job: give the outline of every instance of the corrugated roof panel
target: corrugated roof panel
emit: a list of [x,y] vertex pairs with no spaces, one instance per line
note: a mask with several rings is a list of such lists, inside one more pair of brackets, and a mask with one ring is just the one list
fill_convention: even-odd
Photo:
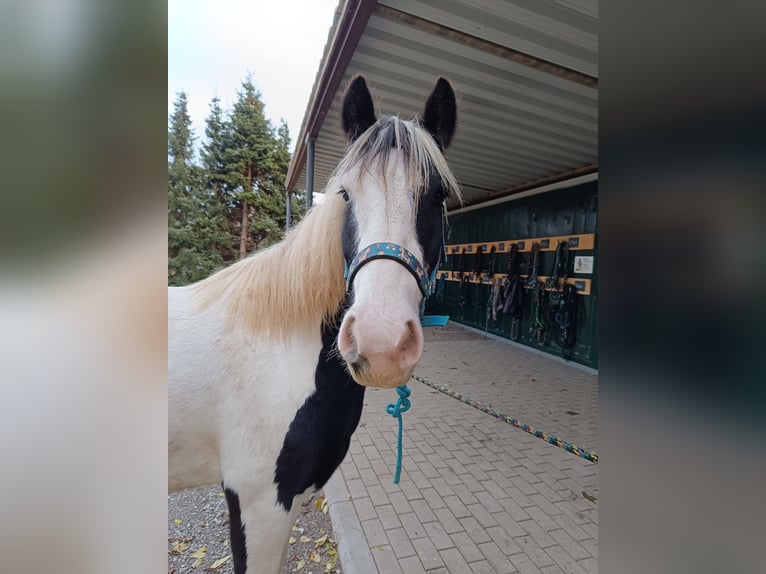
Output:
[[[370,18],[344,74],[343,80],[323,121],[315,147],[315,190],[320,191],[344,153],[345,143],[340,124],[340,100],[342,90],[354,74],[364,74],[381,113],[396,113],[407,120],[420,112],[439,75],[453,80],[458,96],[458,130],[446,156],[463,189],[464,200],[474,202],[497,192],[597,164],[597,88],[593,81],[577,82],[570,77],[520,63],[503,55],[502,48],[488,50],[456,40],[454,34],[431,33],[388,9],[378,9]],[[466,2],[459,0],[383,0],[383,4],[485,40],[527,52],[531,56],[596,76],[597,44],[594,16],[598,6],[589,0],[563,0],[556,5],[531,0]],[[296,186],[305,187],[305,165]],[[556,56],[562,50],[567,57]]]

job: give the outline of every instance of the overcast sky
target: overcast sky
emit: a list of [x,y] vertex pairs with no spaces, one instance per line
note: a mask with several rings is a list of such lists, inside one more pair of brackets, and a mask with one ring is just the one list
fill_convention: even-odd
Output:
[[209,112],[209,102],[217,93],[225,110],[231,107],[242,79],[250,71],[263,96],[266,114],[276,126],[282,117],[288,122],[291,138],[291,151],[295,145],[338,0],[168,0],[168,113],[178,92],[185,91],[188,96],[190,113],[198,141],[204,134],[204,122]]

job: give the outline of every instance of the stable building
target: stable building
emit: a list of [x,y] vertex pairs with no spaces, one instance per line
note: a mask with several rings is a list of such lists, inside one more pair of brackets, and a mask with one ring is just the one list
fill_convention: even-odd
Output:
[[[415,117],[438,76],[451,80],[458,95],[458,128],[445,156],[462,188],[463,204],[448,204],[447,259],[437,276],[437,290],[428,303],[428,312],[449,315],[452,321],[597,369],[598,275],[597,0],[557,0],[545,3],[529,0],[463,2],[459,0],[341,0],[331,29],[287,177],[287,193],[304,189],[310,206],[314,191],[322,191],[345,150],[340,114],[342,91],[353,76],[362,73],[376,98],[379,113]],[[511,288],[518,293],[511,308],[500,306]]]

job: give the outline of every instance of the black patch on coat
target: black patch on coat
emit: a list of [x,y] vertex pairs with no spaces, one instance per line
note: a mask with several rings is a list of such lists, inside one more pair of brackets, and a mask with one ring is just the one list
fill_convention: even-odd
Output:
[[315,373],[316,391],[309,396],[297,412],[291,423],[276,463],[275,480],[277,487],[277,502],[290,512],[294,497],[304,492],[312,486],[318,489],[324,485],[342,461],[347,453],[352,435],[360,420],[365,387],[358,384],[351,378],[336,348],[336,342],[342,315],[346,309],[345,305],[332,324],[322,325],[322,347]]
[[423,263],[429,275],[438,263],[444,248],[443,244],[444,234],[443,226],[444,222],[443,213],[444,207],[443,203],[446,198],[446,193],[442,185],[441,179],[432,168],[429,178],[428,187],[424,192],[419,202],[416,224],[416,231],[419,243],[423,251]]
[[231,548],[232,552],[233,569],[235,574],[246,574],[247,554],[245,538],[245,528],[241,520],[241,512],[238,494],[223,485],[224,489],[225,495],[229,510]]

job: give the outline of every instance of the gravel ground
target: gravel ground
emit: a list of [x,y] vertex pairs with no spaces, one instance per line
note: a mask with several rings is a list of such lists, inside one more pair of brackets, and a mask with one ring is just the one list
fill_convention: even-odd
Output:
[[[195,574],[203,572],[215,572],[221,574],[233,574],[229,541],[229,521],[227,505],[221,488],[216,486],[188,490],[168,495],[168,574]],[[343,573],[337,554],[337,543],[334,539],[331,523],[323,493],[320,491],[309,498],[299,511],[298,517],[290,535],[287,558],[281,570],[282,574],[299,572],[303,574]]]

